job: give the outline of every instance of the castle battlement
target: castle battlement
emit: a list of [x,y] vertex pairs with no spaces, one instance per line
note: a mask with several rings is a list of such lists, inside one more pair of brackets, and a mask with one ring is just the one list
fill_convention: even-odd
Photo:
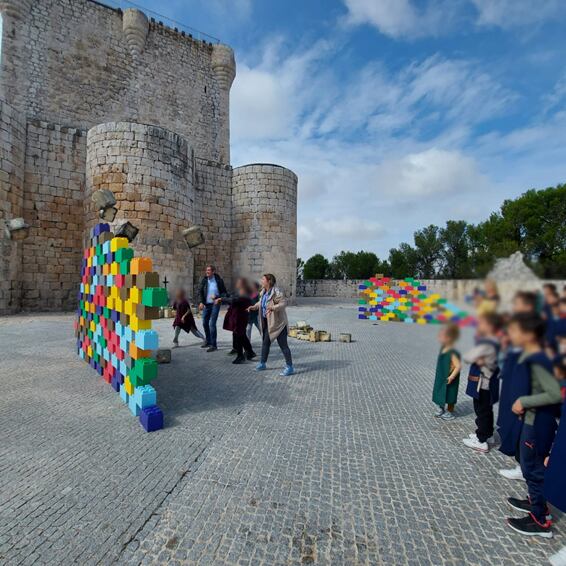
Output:
[[[257,277],[265,270],[274,272],[290,295],[294,295],[296,255],[296,174],[280,167],[257,165],[234,169],[230,166],[230,90],[236,75],[235,55],[229,46],[200,39],[165,25],[133,7],[122,11],[92,0],[0,0],[3,21],[0,72],[0,224],[22,216],[30,227],[28,238],[21,241],[12,240],[4,229],[0,230],[0,313],[28,309],[53,310],[74,307],[76,278],[83,241],[97,217],[89,197],[96,188],[108,188],[116,194],[119,212],[115,223],[130,220],[142,228],[134,246],[151,254],[160,272],[176,285],[193,286],[207,263],[214,263],[229,283],[237,275]],[[181,230],[193,225],[202,226],[206,242],[190,251],[181,240]]]

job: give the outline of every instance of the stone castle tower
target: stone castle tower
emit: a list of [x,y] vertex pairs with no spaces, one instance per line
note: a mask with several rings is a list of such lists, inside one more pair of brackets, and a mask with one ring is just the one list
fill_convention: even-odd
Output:
[[[297,177],[292,171],[276,165],[254,164],[233,169],[230,164],[229,92],[237,70],[231,47],[200,40],[155,21],[137,9],[116,10],[94,0],[0,0],[2,23],[2,45],[0,65],[0,314],[26,309],[54,310],[75,308],[82,247],[89,230],[98,219],[90,195],[101,187],[114,191],[119,211],[114,226],[129,220],[141,230],[132,245],[138,253],[151,255],[158,271],[174,286],[194,287],[209,262],[214,264],[229,286],[238,274],[257,278],[263,272],[273,272],[292,301],[295,294]],[[182,238],[182,230],[194,225],[202,227],[206,242],[190,251]],[[26,239],[11,237],[6,224],[21,216],[30,227]]]

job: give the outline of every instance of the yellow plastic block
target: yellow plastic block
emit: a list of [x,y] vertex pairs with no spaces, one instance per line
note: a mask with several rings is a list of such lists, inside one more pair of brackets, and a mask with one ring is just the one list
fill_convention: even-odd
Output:
[[92,267],[92,256],[89,256],[87,259],[87,265],[88,267]]
[[123,302],[120,298],[116,298],[114,302],[115,305],[114,310],[115,310],[121,313],[123,312]]
[[151,330],[151,320],[142,320],[138,318],[133,314],[130,318],[130,326],[133,331],[137,332],[140,330]]
[[93,333],[94,331],[95,333],[97,326],[94,321],[91,321],[89,327],[90,325],[90,329]]
[[113,262],[111,265],[111,275],[118,275],[119,273],[119,265],[117,262]]
[[136,287],[132,287],[130,291],[129,299],[135,304],[140,304],[142,301],[142,290]]
[[110,289],[110,298],[111,296],[114,300],[115,299],[119,298],[119,289],[114,284]]
[[111,252],[115,252],[121,248],[125,248],[129,246],[129,242],[127,238],[121,237],[116,237],[111,240],[110,249],[111,247]]
[[106,303],[106,307],[111,310],[115,310],[115,298],[111,296],[107,298]]
[[134,391],[134,387],[131,383],[128,375],[124,380],[124,387],[128,395],[133,395]]
[[135,312],[133,309],[133,305],[132,301],[129,299],[125,301],[123,301],[123,313],[129,316],[131,316]]
[[93,351],[91,346],[88,346],[87,351],[88,356],[91,357],[92,357],[93,353]]

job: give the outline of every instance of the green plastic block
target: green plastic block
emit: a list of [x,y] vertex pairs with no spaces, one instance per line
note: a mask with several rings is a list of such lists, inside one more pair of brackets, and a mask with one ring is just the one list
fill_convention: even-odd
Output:
[[120,263],[127,260],[128,261],[132,259],[134,255],[134,252],[132,248],[121,248],[115,252],[115,261]]
[[439,305],[445,304],[447,303],[447,299],[440,299],[437,301]]
[[98,314],[94,314],[93,316],[93,320],[97,326],[100,322],[100,318]]
[[168,296],[166,288],[147,288],[142,291],[142,305],[149,307],[162,307],[168,305]]
[[136,387],[149,384],[151,381],[157,377],[157,361],[151,358],[137,359],[134,367],[132,368],[130,378],[131,383]]
[[109,319],[111,315],[110,309],[107,307],[103,307],[103,314],[104,318]]
[[102,255],[103,253],[102,248],[103,250],[103,248],[102,244],[97,244],[95,247],[95,255]]
[[129,275],[130,269],[130,260],[124,260],[126,261],[121,261],[119,264],[119,271],[120,275]]
[[99,342],[102,348],[106,348],[107,344],[107,340],[103,337],[102,336],[99,340]]
[[358,302],[359,305],[365,305],[367,304],[366,300],[362,299],[359,299]]

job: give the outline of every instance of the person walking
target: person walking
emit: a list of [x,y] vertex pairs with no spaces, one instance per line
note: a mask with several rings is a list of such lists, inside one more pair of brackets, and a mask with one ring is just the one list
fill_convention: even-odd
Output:
[[217,330],[216,326],[221,304],[216,300],[227,296],[226,288],[223,279],[217,274],[214,265],[207,265],[205,275],[202,279],[199,288],[199,296],[200,300],[199,309],[202,313],[202,319],[206,342],[202,347],[207,348],[207,352],[212,352],[217,350]]
[[[249,317],[246,332],[248,338],[251,342],[252,331],[254,326],[257,328],[261,336],[261,331],[259,325],[259,315],[258,311],[249,311]],[[252,293],[250,297],[251,298],[252,304],[256,304],[259,300],[260,289],[260,285],[256,282],[252,283],[253,289]]]
[[288,330],[288,322],[286,312],[286,300],[283,293],[279,289],[275,287],[276,279],[274,275],[268,273],[263,275],[261,281],[262,289],[258,303],[249,307],[248,312],[259,311],[260,332],[262,337],[262,341],[261,362],[255,367],[258,372],[266,369],[266,364],[269,354],[271,343],[276,339],[285,358],[286,366],[280,374],[282,376],[291,376],[294,372],[291,353],[287,342]]

